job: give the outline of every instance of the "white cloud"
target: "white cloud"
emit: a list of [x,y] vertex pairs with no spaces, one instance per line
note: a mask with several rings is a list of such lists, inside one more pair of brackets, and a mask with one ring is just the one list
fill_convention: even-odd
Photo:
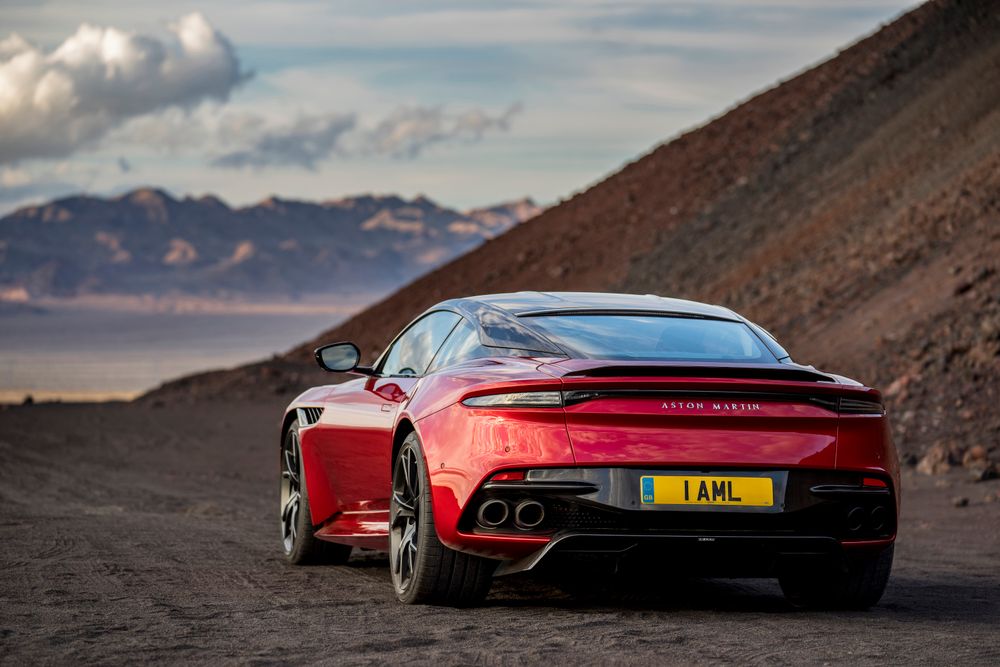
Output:
[[233,89],[247,78],[229,41],[199,13],[187,14],[169,28],[173,36],[165,41],[112,28],[85,24],[50,53],[15,35],[0,42],[0,163],[12,163],[31,158],[63,157],[94,143],[130,119],[171,107],[190,109],[207,100],[225,101]]
[[521,111],[521,104],[514,104],[500,114],[493,115],[481,109],[472,109],[456,114],[449,113],[441,107],[407,107],[399,109],[369,129],[360,127],[355,114],[334,113],[301,115],[291,123],[269,123],[262,117],[252,114],[233,114],[226,117],[216,130],[216,136],[225,143],[236,144],[240,147],[222,154],[212,160],[212,166],[232,168],[293,167],[315,170],[318,163],[335,155],[350,156],[380,156],[414,158],[431,145],[446,142],[477,142],[488,132],[509,130],[512,117]]

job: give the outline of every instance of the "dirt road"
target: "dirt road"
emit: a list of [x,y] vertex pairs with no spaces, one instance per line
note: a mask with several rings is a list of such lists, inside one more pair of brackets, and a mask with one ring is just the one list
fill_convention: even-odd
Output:
[[[907,474],[902,524],[894,576],[880,606],[866,613],[806,613],[787,606],[774,583],[760,580],[665,582],[648,591],[597,592],[575,599],[530,576],[498,580],[484,608],[464,610],[401,606],[393,599],[385,559],[371,554],[356,556],[348,566],[297,568],[284,565],[278,543],[275,427],[280,404],[156,408],[127,405],[18,407],[0,413],[0,663],[136,662],[343,663],[390,662],[500,664],[549,661],[591,664],[612,662],[671,663],[737,661],[741,663],[860,662],[1000,663],[1000,503],[983,497],[1000,492],[1000,480],[973,484],[958,475],[941,480]],[[967,508],[952,505],[956,495],[970,498]]]

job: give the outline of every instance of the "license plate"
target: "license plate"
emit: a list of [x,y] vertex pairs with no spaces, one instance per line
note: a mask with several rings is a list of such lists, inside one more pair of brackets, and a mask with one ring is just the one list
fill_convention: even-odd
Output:
[[709,505],[770,507],[774,505],[773,480],[769,477],[660,475],[641,477],[641,502],[645,505]]

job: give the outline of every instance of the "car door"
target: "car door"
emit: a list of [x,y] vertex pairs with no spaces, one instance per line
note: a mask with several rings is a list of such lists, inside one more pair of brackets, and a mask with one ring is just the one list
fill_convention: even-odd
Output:
[[341,511],[387,510],[390,494],[392,434],[400,404],[406,399],[459,319],[458,315],[449,311],[434,311],[416,321],[395,339],[375,367],[375,374],[353,389],[336,395],[331,402],[332,413],[322,434],[317,434],[317,448]]

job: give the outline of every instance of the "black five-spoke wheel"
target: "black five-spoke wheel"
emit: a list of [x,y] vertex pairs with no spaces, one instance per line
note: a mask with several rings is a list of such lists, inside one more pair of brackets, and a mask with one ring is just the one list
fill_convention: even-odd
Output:
[[491,560],[455,551],[443,545],[437,536],[433,515],[429,482],[417,433],[410,433],[402,444],[393,464],[392,493],[390,504],[390,570],[397,597],[404,603],[424,603],[464,606],[480,602],[489,591],[496,562]]
[[294,564],[321,563],[342,563],[347,561],[351,552],[350,546],[327,542],[315,537],[309,508],[308,495],[301,453],[298,422],[294,421],[283,436],[281,453],[280,506],[281,533],[283,549],[288,561]]
[[417,453],[413,447],[404,447],[396,460],[392,483],[392,492],[390,538],[391,570],[396,590],[403,594],[412,582],[417,554],[417,543],[419,527],[418,514],[420,508],[422,485],[416,459]]
[[297,429],[290,429],[282,450],[281,493],[281,526],[283,547],[286,554],[291,554],[295,544],[301,499],[300,470],[301,453]]

